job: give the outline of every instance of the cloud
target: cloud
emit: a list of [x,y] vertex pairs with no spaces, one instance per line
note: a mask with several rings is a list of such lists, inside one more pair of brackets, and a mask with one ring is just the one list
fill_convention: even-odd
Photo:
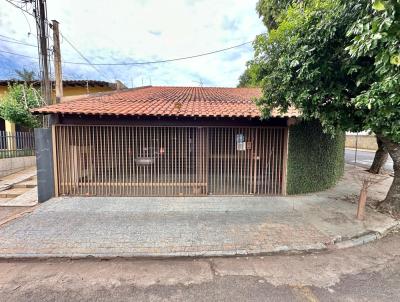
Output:
[[224,16],[222,23],[222,29],[230,31],[235,31],[239,30],[239,19],[231,19],[226,16]]
[[[251,40],[265,30],[255,11],[256,0],[247,1],[237,0],[198,0],[194,1],[184,0],[172,0],[168,1],[148,0],[136,1],[122,0],[112,6],[108,0],[68,0],[70,1],[48,1],[48,19],[57,19],[60,23],[60,31],[93,63],[113,62],[141,62],[189,56],[224,48]],[[240,75],[244,69],[246,61],[252,58],[252,49],[250,45],[225,52],[189,60],[153,65],[117,66],[98,66],[94,68],[90,66],[63,64],[63,74],[66,79],[74,78],[108,80],[120,79],[129,86],[134,85],[149,84],[150,80],[153,85],[195,85],[201,79],[204,85],[221,86],[235,86]],[[35,37],[27,37],[29,26],[21,13],[3,0],[0,5],[2,25],[0,34],[11,35],[16,39],[36,43]],[[63,61],[81,62],[85,61],[61,38],[62,55]],[[35,64],[35,60],[18,57],[9,57],[7,61],[0,61],[0,66],[5,68]],[[37,57],[36,49],[12,44],[6,45],[15,52]],[[0,67],[0,77],[8,77]],[[33,19],[29,19],[33,30],[35,25]],[[4,47],[0,43],[0,51]]]
[[160,31],[149,30],[148,32],[153,35],[158,36],[159,36],[163,33]]

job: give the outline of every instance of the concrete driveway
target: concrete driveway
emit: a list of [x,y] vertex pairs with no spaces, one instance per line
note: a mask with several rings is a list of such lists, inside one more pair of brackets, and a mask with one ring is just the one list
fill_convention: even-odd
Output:
[[[362,222],[355,220],[355,204],[350,202],[359,189],[352,168],[338,186],[322,193],[290,197],[215,197],[179,198],[117,198],[83,197],[55,198],[45,203],[33,212],[0,227],[0,257],[75,257],[94,256],[98,257],[135,256],[196,256],[237,255],[267,253],[282,251],[324,249],[335,241],[361,236],[367,233],[380,234],[397,223],[394,219],[368,209],[367,219]],[[389,177],[374,194],[381,195],[390,183]]]

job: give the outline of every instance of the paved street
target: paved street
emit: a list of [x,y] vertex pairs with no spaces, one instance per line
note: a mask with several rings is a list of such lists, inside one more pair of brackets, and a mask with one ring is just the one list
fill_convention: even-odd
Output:
[[[346,163],[351,164],[355,164],[358,166],[365,168],[369,168],[372,164],[375,154],[375,152],[362,151],[358,150],[357,153],[357,157],[355,158],[356,153],[355,150],[346,148],[345,151],[345,159]],[[384,167],[384,169],[388,171],[393,172],[393,162],[389,155],[387,162]]]
[[314,254],[269,256],[261,257],[218,258],[177,260],[118,260],[102,261],[98,260],[42,261],[0,262],[0,300],[10,302],[19,301],[173,301],[351,301],[398,301],[400,293],[400,234],[393,234],[378,241],[354,248]]

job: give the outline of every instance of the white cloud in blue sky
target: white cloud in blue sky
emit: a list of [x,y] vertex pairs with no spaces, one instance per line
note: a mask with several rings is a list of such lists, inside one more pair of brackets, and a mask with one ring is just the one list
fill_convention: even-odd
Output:
[[[92,63],[144,61],[165,59],[192,55],[227,47],[249,41],[265,30],[255,11],[256,0],[171,0],[167,1],[153,0],[84,0],[71,0],[65,1],[48,0],[48,19],[57,19],[60,23],[60,29]],[[199,81],[209,86],[235,86],[247,60],[252,59],[252,46],[248,45],[234,50],[195,59],[154,65],[134,66],[98,67],[100,73],[89,66],[80,66],[63,64],[65,79],[95,79],[112,81],[119,78],[129,86],[139,86],[143,83],[157,85],[192,85],[197,86]],[[30,27],[21,12],[4,1],[0,1],[0,34],[31,43],[36,43],[35,35],[27,36]],[[37,65],[36,61],[0,53],[0,77],[4,78],[12,75],[14,69],[23,67],[33,69]],[[7,43],[0,41],[0,49],[32,56],[37,56],[36,48]],[[83,62],[82,58],[64,41],[62,41],[62,56],[65,61]],[[35,34],[35,24],[33,18],[27,16],[33,32]]]

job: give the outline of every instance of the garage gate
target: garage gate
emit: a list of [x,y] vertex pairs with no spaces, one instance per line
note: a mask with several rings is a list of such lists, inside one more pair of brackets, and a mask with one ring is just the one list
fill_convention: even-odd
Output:
[[56,184],[56,195],[103,196],[190,196],[213,195],[278,195],[285,194],[285,184],[287,144],[287,127],[214,127],[98,126],[56,125],[53,129]]

